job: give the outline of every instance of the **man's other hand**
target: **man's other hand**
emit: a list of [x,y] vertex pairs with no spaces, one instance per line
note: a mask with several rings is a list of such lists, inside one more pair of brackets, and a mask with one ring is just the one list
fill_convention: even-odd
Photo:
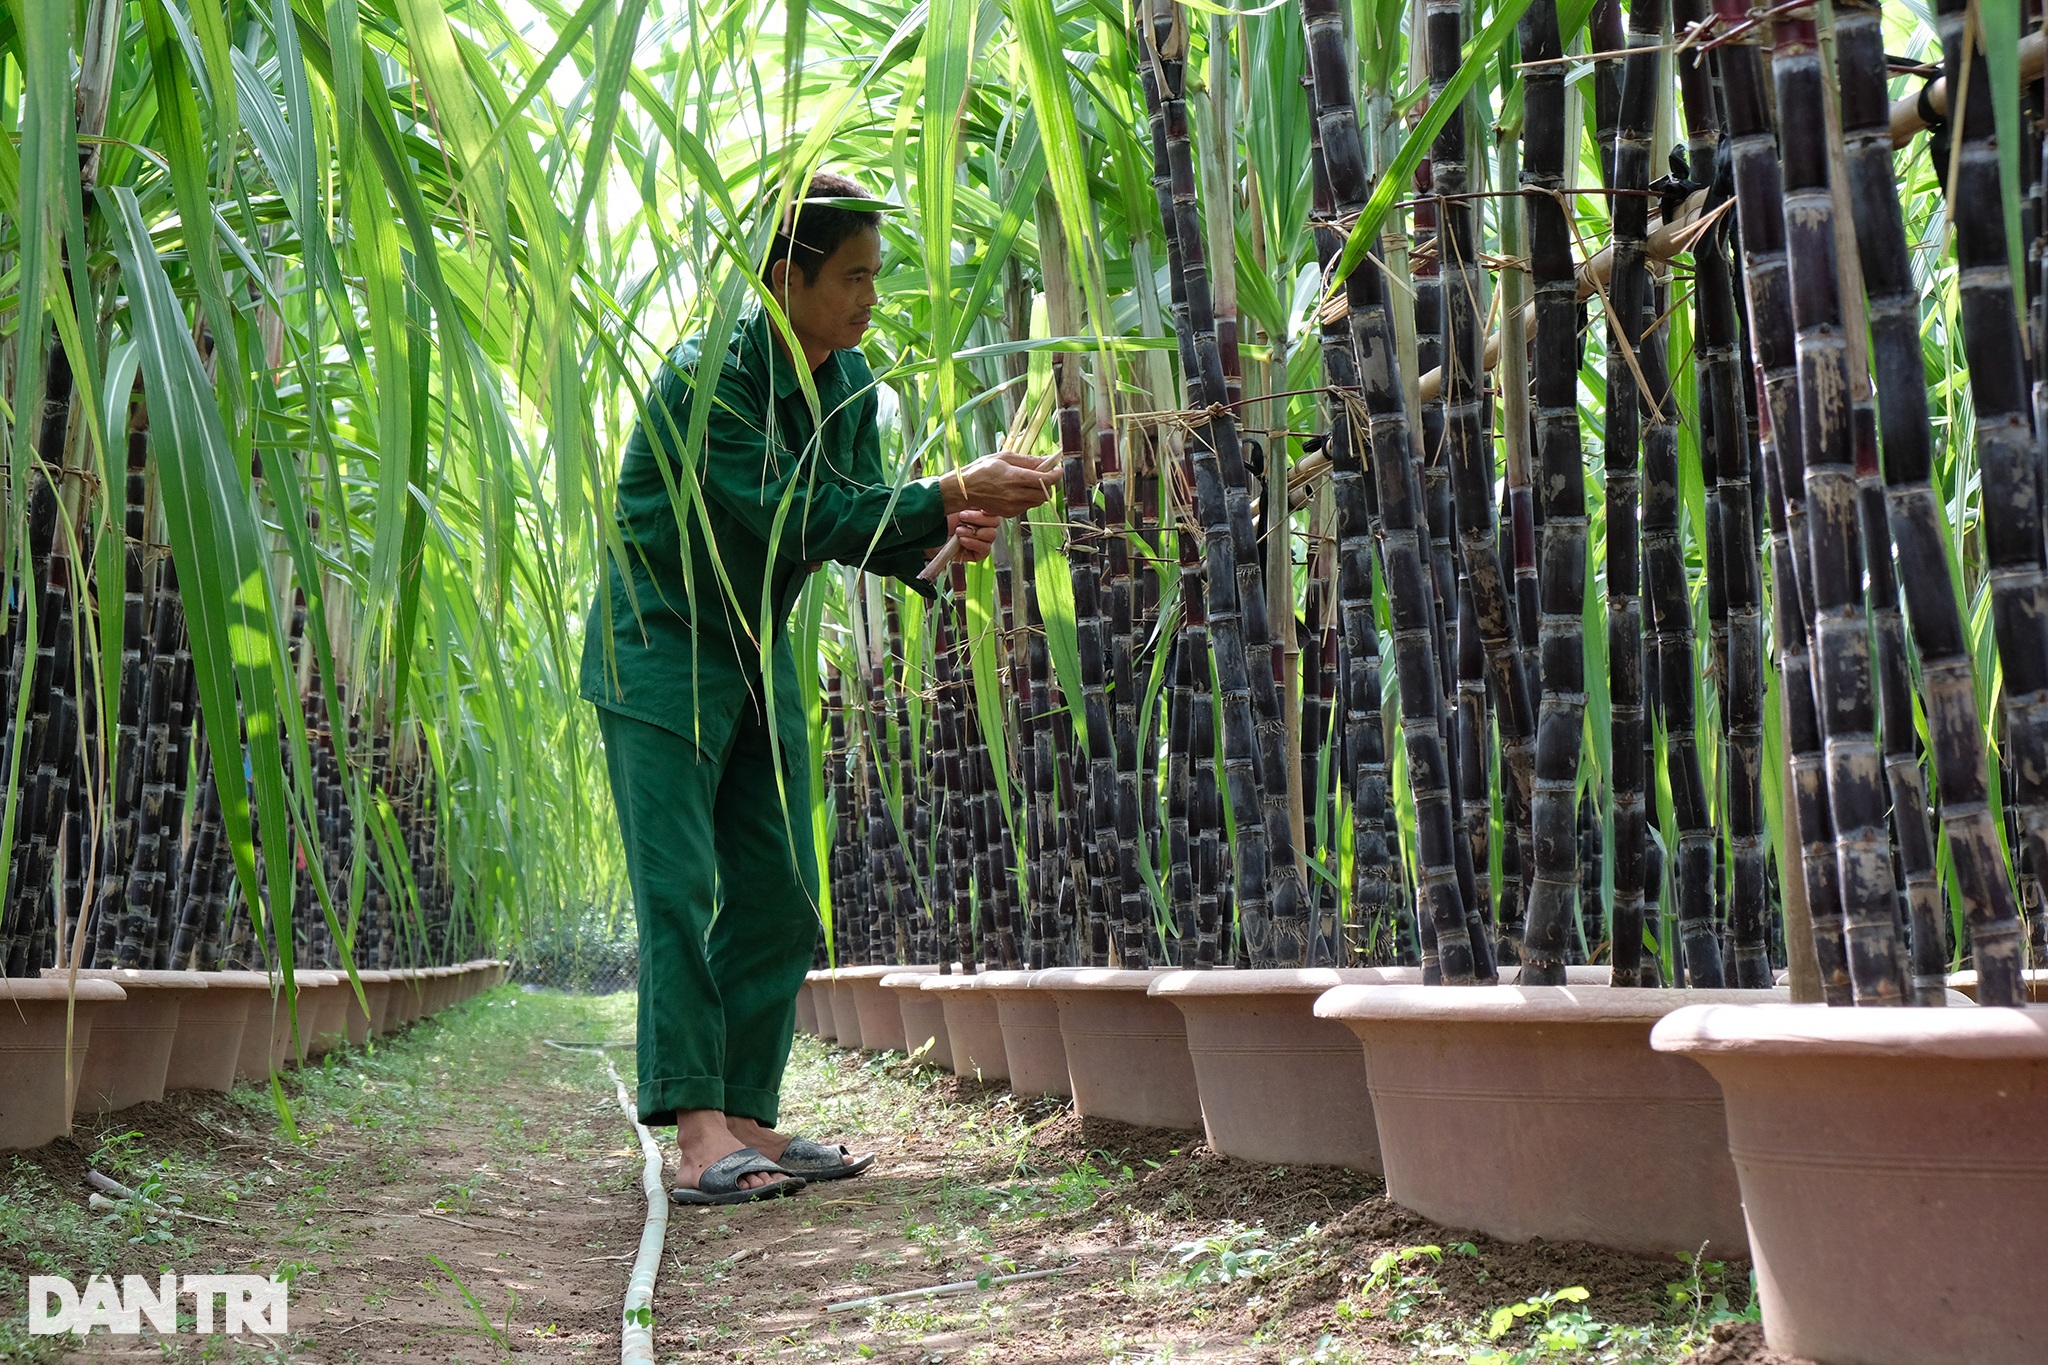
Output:
[[991,554],[1001,519],[993,514],[977,508],[967,508],[949,515],[947,521],[948,535],[958,541],[956,554],[959,559],[970,562],[985,559]]
[[979,458],[967,466],[939,477],[945,509],[950,517],[970,508],[998,518],[1015,517],[1044,502],[1060,476],[1056,456],[1044,460],[1005,451]]

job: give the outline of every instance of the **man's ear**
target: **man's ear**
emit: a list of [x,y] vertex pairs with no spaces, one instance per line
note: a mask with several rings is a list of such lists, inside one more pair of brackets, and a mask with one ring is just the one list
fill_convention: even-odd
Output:
[[787,284],[791,266],[787,257],[779,257],[770,262],[767,280],[770,292],[786,310],[787,298]]

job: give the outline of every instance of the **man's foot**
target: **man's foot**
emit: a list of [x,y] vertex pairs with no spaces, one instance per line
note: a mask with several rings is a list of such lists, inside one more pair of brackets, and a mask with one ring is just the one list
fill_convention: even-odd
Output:
[[751,1119],[728,1115],[726,1121],[729,1134],[796,1174],[813,1181],[842,1179],[857,1175],[873,1164],[874,1156],[854,1157],[844,1146],[824,1146],[794,1135],[781,1134]]
[[724,1120],[725,1129],[735,1141],[735,1145],[754,1148],[772,1161],[780,1161],[790,1140],[789,1136],[764,1126],[752,1119],[734,1115],[725,1115]]
[[[698,1189],[706,1170],[718,1162],[747,1147],[751,1147],[773,1162],[788,1143],[784,1138],[773,1152],[737,1137],[727,1126],[726,1116],[712,1109],[678,1112],[676,1185],[683,1188]],[[742,1176],[737,1183],[741,1190],[753,1190],[788,1181],[791,1177],[770,1172],[756,1171]]]

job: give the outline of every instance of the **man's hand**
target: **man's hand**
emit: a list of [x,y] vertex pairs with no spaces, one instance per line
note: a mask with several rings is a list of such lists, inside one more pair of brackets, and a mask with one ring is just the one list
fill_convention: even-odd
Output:
[[1001,519],[991,513],[975,508],[969,508],[949,515],[947,521],[948,536],[957,543],[955,553],[958,559],[969,562],[985,559],[991,554]]
[[939,476],[943,502],[949,517],[971,508],[996,518],[1015,517],[1044,502],[1060,476],[1056,456],[1043,460],[1004,451],[980,458],[961,469]]

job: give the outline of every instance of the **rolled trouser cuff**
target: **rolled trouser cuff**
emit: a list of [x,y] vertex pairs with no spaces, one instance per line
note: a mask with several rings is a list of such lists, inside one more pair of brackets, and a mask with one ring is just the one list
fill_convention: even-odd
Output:
[[637,1108],[640,1123],[651,1126],[675,1125],[677,1110],[725,1110],[728,1092],[722,1079],[714,1075],[665,1078],[639,1084],[637,1091]]
[[774,1128],[779,1108],[779,1091],[727,1084],[724,1089],[725,1111],[729,1116],[749,1118],[765,1127]]

